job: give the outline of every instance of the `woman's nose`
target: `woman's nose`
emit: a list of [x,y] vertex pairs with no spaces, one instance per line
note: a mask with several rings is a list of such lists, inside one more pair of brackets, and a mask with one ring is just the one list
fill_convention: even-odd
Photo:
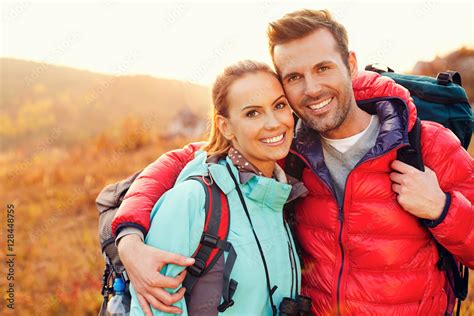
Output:
[[274,113],[267,114],[267,115],[265,123],[265,128],[269,129],[273,129],[279,127],[281,124],[280,120],[278,118]]

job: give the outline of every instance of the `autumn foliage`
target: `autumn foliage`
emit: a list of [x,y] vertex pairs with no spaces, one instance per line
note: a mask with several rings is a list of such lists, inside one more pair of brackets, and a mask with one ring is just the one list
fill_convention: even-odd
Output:
[[[34,64],[26,65],[13,60],[1,60],[4,72],[7,64],[13,75],[15,67],[24,67],[8,86],[3,79],[0,115],[0,139],[2,143],[0,154],[0,190],[3,202],[15,204],[15,311],[8,311],[2,303],[0,315],[96,315],[101,303],[100,287],[104,261],[100,252],[97,230],[98,218],[94,200],[104,186],[127,177],[156,159],[163,152],[182,146],[192,140],[202,139],[204,135],[197,135],[192,139],[161,137],[167,119],[197,99],[199,114],[205,117],[208,106],[206,102],[206,88],[193,86],[186,90],[178,82],[168,82],[174,89],[166,89],[150,77],[130,78],[115,78],[85,72],[75,73],[69,69],[60,69]],[[471,276],[469,297],[463,305],[464,315],[474,315],[474,277]],[[444,64],[438,60],[436,65],[420,65],[418,71],[435,72]],[[26,93],[21,89],[25,84],[25,73],[34,77]],[[459,56],[469,56],[472,64],[473,50],[462,50]],[[468,72],[465,84],[472,89],[474,83]],[[6,220],[2,211],[2,247]],[[3,276],[0,280],[0,289],[6,289],[6,280]],[[474,157],[474,144],[468,152]],[[5,248],[0,248],[0,255],[4,258]],[[54,76],[62,73],[62,81]],[[473,101],[472,91],[468,89]]]

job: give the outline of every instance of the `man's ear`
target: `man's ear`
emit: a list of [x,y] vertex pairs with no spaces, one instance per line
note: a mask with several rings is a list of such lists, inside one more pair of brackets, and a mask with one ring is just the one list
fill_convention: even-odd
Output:
[[357,78],[358,72],[358,67],[357,60],[355,52],[351,51],[349,52],[348,61],[351,78],[352,79],[353,79]]
[[217,126],[220,132],[227,140],[232,141],[234,137],[234,136],[231,125],[228,119],[223,116],[219,115],[218,114],[216,118],[217,122]]

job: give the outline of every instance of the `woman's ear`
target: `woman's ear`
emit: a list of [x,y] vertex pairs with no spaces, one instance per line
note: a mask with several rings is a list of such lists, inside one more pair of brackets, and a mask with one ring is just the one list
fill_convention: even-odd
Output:
[[226,117],[219,115],[216,117],[217,121],[217,126],[220,132],[227,140],[232,141],[232,140],[234,137],[230,122],[229,122],[228,118],[224,118]]

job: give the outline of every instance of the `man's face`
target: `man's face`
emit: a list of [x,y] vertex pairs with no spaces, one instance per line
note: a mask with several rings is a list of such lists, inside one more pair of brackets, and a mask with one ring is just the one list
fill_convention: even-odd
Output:
[[321,28],[303,38],[275,46],[274,51],[274,61],[282,80],[286,95],[293,109],[311,128],[325,136],[340,135],[347,117],[351,115],[351,111],[356,105],[352,88],[352,78],[356,76],[357,66],[355,54],[351,52],[348,59],[350,70],[345,64],[337,48],[335,39],[327,29]]

